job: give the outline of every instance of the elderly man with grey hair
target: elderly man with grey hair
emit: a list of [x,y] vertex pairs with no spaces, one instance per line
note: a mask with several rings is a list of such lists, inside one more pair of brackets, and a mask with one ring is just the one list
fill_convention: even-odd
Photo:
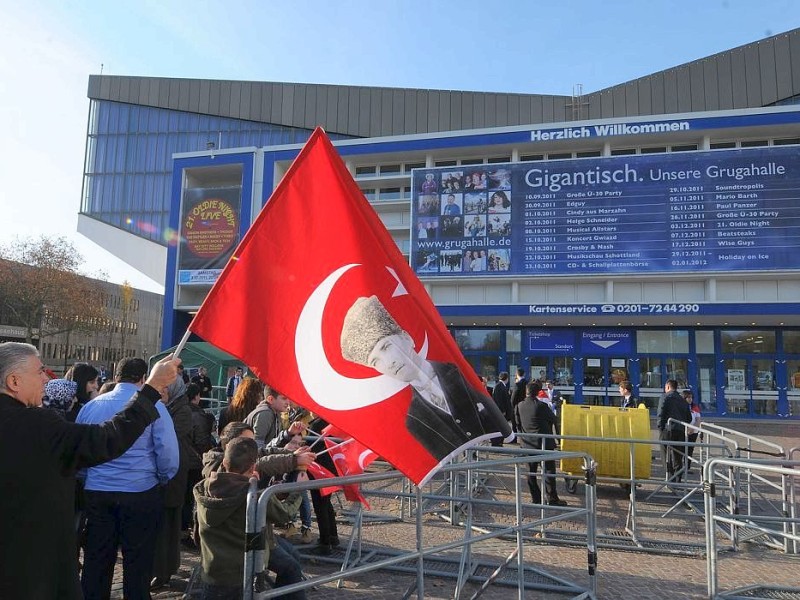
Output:
[[155,406],[161,397],[159,391],[175,379],[179,360],[167,357],[156,365],[142,388],[120,412],[107,421],[94,425],[78,425],[64,419],[53,411],[40,409],[45,383],[48,379],[36,348],[28,343],[0,342],[0,471],[9,491],[0,496],[0,557],[3,567],[0,577],[0,598],[40,598],[77,599],[82,597],[77,574],[76,543],[74,524],[74,473],[81,467],[96,465],[119,456],[127,450],[159,415]]
[[407,413],[406,426],[409,431],[432,456],[442,461],[460,451],[466,444],[500,435],[504,438],[510,436],[512,430],[493,400],[468,384],[454,364],[426,360],[415,353],[413,340],[399,325],[375,296],[358,298],[346,314],[341,335],[342,356],[347,360],[370,367],[384,375],[408,383],[412,388],[412,399]]

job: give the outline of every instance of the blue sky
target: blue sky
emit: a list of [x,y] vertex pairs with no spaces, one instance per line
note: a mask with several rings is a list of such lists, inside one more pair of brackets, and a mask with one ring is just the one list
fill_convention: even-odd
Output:
[[2,178],[0,243],[11,242],[15,235],[64,234],[72,239],[87,260],[87,271],[105,270],[112,281],[128,280],[135,286],[158,292],[162,289],[75,232],[80,197],[88,101],[86,97],[88,74],[102,71],[107,74],[318,83],[532,93],[570,94],[576,82],[589,92],[719,52],[800,26],[800,2],[789,0],[679,0],[538,1],[414,0],[172,1],[96,1],[0,0],[0,130],[7,137],[0,168]]

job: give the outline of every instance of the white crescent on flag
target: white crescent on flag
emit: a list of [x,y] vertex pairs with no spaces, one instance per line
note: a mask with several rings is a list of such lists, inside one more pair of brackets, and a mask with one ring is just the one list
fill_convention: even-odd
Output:
[[[339,268],[332,273],[312,292],[303,308],[298,321],[295,336],[295,353],[298,371],[306,391],[317,404],[332,410],[352,410],[366,407],[383,401],[395,395],[409,384],[384,375],[365,378],[351,378],[342,375],[331,366],[324,349],[322,337],[322,322],[324,310],[328,299],[337,281],[349,270],[360,265],[350,264]],[[425,360],[427,353],[428,341],[427,334],[419,354]],[[399,281],[397,291],[402,287]]]

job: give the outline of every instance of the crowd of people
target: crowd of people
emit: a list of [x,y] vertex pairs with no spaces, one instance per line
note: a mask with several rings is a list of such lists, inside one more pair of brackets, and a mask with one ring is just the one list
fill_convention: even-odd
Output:
[[[190,379],[177,360],[167,356],[150,370],[142,358],[125,358],[118,362],[112,379],[102,384],[99,369],[87,364],[76,363],[62,378],[51,379],[33,345],[9,342],[0,344],[0,427],[3,469],[17,491],[0,499],[6,518],[0,521],[0,544],[4,565],[0,589],[1,598],[109,598],[118,550],[122,552],[123,596],[131,600],[151,598],[151,591],[166,586],[179,569],[182,548],[195,545],[201,552],[203,598],[241,598],[245,539],[245,503],[251,477],[257,477],[261,488],[276,482],[305,481],[308,468],[316,460],[334,474],[337,470],[324,450],[321,431],[327,424],[293,403],[282,393],[237,369],[227,384],[232,398],[217,420],[200,406],[201,397],[210,395],[213,387],[204,367]],[[286,586],[303,580],[301,558],[291,541],[314,545],[313,552],[325,555],[340,543],[331,498],[316,491],[273,498],[268,508],[263,573],[274,572],[274,581],[265,576],[258,585]],[[312,509],[316,515],[319,539],[311,537]],[[284,538],[273,534],[273,524],[285,528]],[[302,600],[302,591],[280,596]]]
[[[236,368],[225,389],[231,400],[216,419],[200,406],[200,399],[214,388],[203,367],[191,379],[170,355],[149,368],[141,358],[125,358],[117,363],[113,379],[101,385],[100,371],[88,364],[76,364],[60,379],[50,379],[34,346],[6,341],[0,347],[0,462],[16,493],[0,496],[0,509],[14,517],[0,520],[0,545],[3,549],[4,574],[0,579],[0,598],[109,598],[118,549],[122,550],[123,595],[130,600],[150,598],[150,590],[166,586],[179,569],[182,545],[195,544],[201,552],[203,598],[239,598],[242,593],[246,500],[251,478],[257,478],[260,489],[277,482],[305,481],[315,460],[333,474],[337,472],[321,438],[327,423],[295,404],[281,392]],[[271,496],[264,546],[266,560],[259,571],[275,573],[272,581],[265,577],[256,585],[280,587],[303,581],[302,560],[292,541],[313,545],[313,552],[327,556],[340,544],[331,496],[314,491]],[[528,380],[520,367],[512,389],[508,373],[501,373],[490,394],[504,428],[521,433],[519,445],[534,452],[556,449],[555,435],[564,398],[548,379]],[[689,389],[679,394],[677,381],[669,380],[660,401],[657,420],[664,446],[664,460],[668,478],[680,481],[684,456],[684,423],[699,424],[699,409]],[[538,462],[531,462],[528,482],[532,502],[565,506],[556,489],[555,460],[544,460],[544,491],[539,487]],[[639,404],[626,380],[619,385],[622,407],[633,408]],[[311,537],[312,509],[320,537]],[[306,592],[298,591],[280,597],[303,599]],[[283,536],[275,535],[273,525],[286,529]],[[503,445],[503,437],[492,440],[493,445]]]

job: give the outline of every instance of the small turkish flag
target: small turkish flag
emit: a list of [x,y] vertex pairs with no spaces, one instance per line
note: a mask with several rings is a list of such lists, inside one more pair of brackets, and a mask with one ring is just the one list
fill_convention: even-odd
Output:
[[388,231],[364,197],[324,132],[316,129],[232,256],[189,328],[192,332],[244,361],[257,376],[300,405],[316,413],[386,459],[416,483],[424,483],[444,463],[470,445],[497,435],[509,436],[510,429],[444,325],[424,287],[411,270]]
[[[352,438],[342,443],[337,443],[325,437],[324,441],[333,462],[340,476],[357,475],[363,473],[364,469],[358,455],[351,452],[347,452],[347,448],[351,446],[355,448],[355,452],[359,452],[363,447]],[[370,505],[362,494],[358,484],[348,484],[343,486],[345,498],[351,501],[358,501],[369,511]],[[367,449],[366,452],[370,453],[376,457],[373,452]]]
[[[307,472],[313,479],[318,480],[330,478],[334,478],[336,476],[327,469],[315,461],[310,464],[307,468]],[[320,488],[320,494],[323,496],[327,496],[343,488],[340,486],[329,486]]]

